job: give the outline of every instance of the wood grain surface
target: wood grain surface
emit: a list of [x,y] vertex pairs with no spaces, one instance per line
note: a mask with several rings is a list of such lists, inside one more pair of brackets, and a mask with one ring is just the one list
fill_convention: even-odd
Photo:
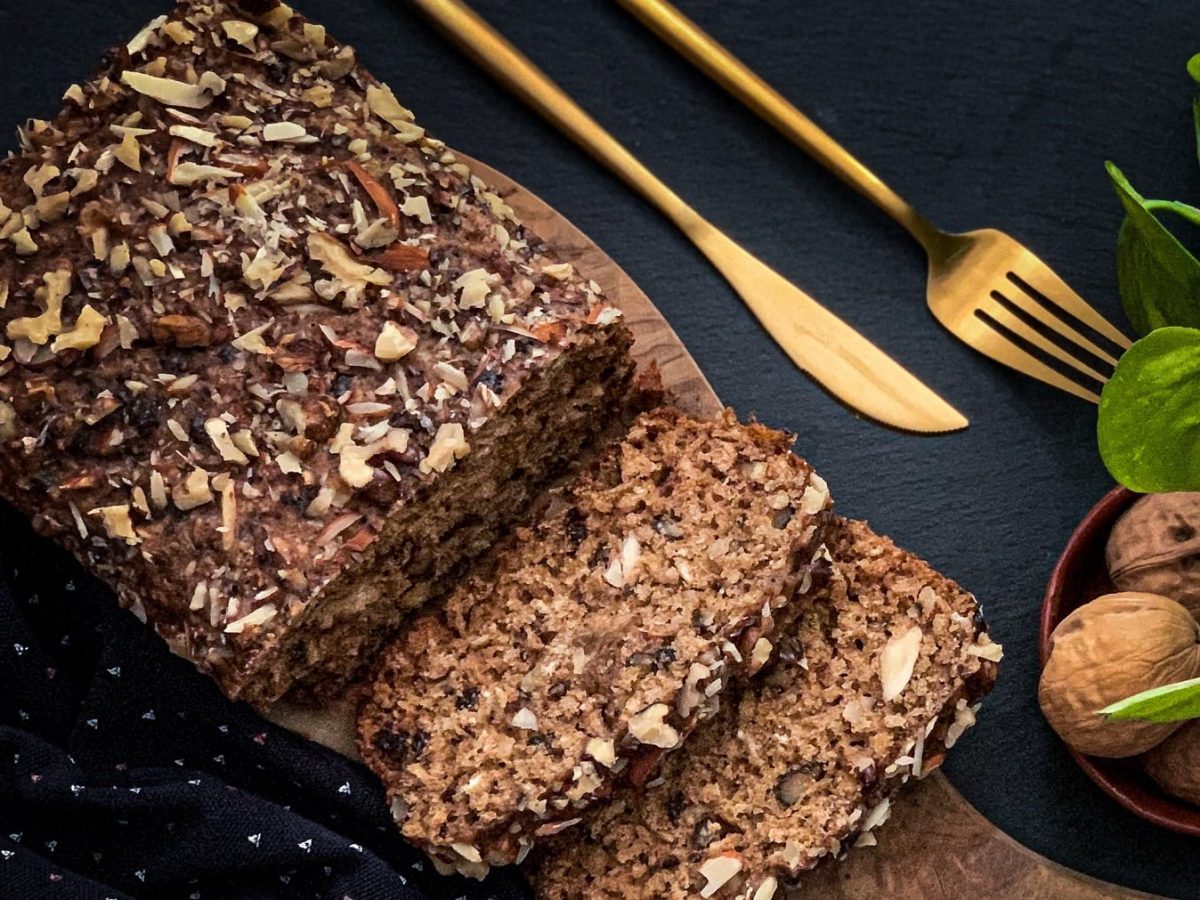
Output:
[[[888,823],[876,832],[879,846],[858,850],[805,876],[797,890],[798,895],[828,898],[949,898],[972,897],[1070,900],[1146,897],[1150,895],[1107,884],[1069,870],[1021,846],[986,820],[960,795],[941,772],[936,772],[901,793]],[[650,300],[620,267],[571,223],[538,198],[489,166],[458,154],[513,207],[521,220],[573,262],[579,271],[599,283],[609,299],[621,308],[636,338],[633,352],[640,364],[656,363],[682,409],[700,416],[714,415],[723,405],[681,341]],[[267,712],[268,718],[355,759],[353,709],[345,703],[317,710],[280,704]],[[1020,785],[1013,785],[1013,803],[1022,803]]]

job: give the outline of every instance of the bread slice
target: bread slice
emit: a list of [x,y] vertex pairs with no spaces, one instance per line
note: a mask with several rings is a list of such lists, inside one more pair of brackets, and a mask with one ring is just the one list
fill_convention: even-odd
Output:
[[823,481],[790,451],[791,437],[758,425],[740,426],[730,413],[718,421],[699,421],[668,409],[644,415],[530,527],[497,550],[495,571],[457,587],[437,614],[426,615],[386,651],[359,718],[360,752],[385,783],[403,833],[444,864],[472,876],[523,858],[535,839],[567,828],[619,780],[643,783],[663,753],[678,747],[697,722],[715,712],[721,691],[771,657],[774,624],[809,585],[809,564],[822,550],[830,500]]
[[904,782],[932,771],[974,718],[977,702],[993,684],[1001,648],[990,641],[973,597],[860,522],[844,521],[834,545],[833,577],[779,643],[773,664],[663,765],[660,779],[646,795],[622,790],[609,805],[591,812],[580,826],[550,841],[533,874],[540,900],[647,898],[661,900],[706,897],[766,900],[806,870],[854,845],[875,843],[871,832],[887,818],[892,794]]
[[122,600],[233,696],[267,704],[298,683],[335,691],[403,620],[495,539],[614,416],[632,369],[629,332],[596,286],[518,221],[511,208],[358,64],[354,50],[276,0],[185,0],[110,54],[95,77],[66,91],[64,109],[52,121],[31,120],[22,131],[22,151],[0,164],[0,493],[117,589]]

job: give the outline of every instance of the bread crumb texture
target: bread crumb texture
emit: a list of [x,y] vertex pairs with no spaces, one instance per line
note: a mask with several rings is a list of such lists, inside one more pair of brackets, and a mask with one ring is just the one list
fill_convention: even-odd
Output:
[[[839,521],[832,578],[781,640],[772,665],[740,690],[682,751],[664,762],[660,785],[644,793],[620,789],[610,804],[590,812],[578,826],[551,841],[533,869],[538,898],[733,898],[768,900],[821,860],[875,841],[872,832],[888,818],[893,792],[906,781],[931,771],[974,718],[975,704],[993,683],[1000,649],[988,637],[973,597],[860,522]],[[902,680],[887,661],[899,653],[907,674]],[[915,657],[902,647],[916,642]]]
[[812,563],[823,561],[830,500],[824,482],[790,450],[791,437],[757,425],[739,425],[730,413],[718,421],[698,421],[669,410],[646,414],[585,473],[552,501],[544,516],[497,549],[495,570],[457,587],[439,612],[425,616],[386,653],[360,717],[360,748],[365,760],[384,779],[404,835],[428,849],[443,865],[471,875],[523,859],[536,839],[567,830],[618,782],[647,783],[662,756],[680,747],[697,723],[714,715],[725,690],[769,661],[780,622],[795,617],[812,579]]

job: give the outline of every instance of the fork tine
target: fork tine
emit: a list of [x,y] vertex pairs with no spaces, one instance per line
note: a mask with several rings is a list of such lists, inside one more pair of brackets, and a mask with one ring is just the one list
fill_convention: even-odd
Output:
[[1046,307],[1037,299],[1014,284],[1014,289],[1002,295],[1005,299],[1042,324],[1056,331],[1058,334],[1114,367],[1117,361],[1113,356],[1098,346],[1064,321],[1054,310]]
[[1129,349],[1132,341],[1101,315],[1048,266],[1026,248],[1023,264],[1014,268],[1014,274],[1048,299],[1123,349]]
[[1098,403],[1100,398],[1096,393],[1087,389],[1048,366],[1013,342],[1009,336],[986,320],[987,313],[976,313],[976,315],[964,317],[956,323],[955,334],[971,346],[993,359],[1016,370],[1090,402]]
[[1039,349],[1087,376],[1102,384],[1108,380],[1105,376],[1076,358],[1039,332],[1030,326],[998,301],[1007,298],[998,292],[992,291],[992,302],[981,304],[978,309],[1015,334]]

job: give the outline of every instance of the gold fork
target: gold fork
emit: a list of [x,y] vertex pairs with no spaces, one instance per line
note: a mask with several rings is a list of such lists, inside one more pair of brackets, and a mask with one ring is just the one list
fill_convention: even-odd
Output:
[[999,362],[1084,399],[1099,402],[1097,392],[1056,370],[1029,350],[1034,348],[1101,386],[1108,378],[1095,368],[1095,360],[1115,366],[1115,357],[1079,331],[1070,320],[1075,319],[1124,350],[1132,342],[1072,290],[1050,267],[1014,238],[993,228],[953,234],[938,229],[837,142],[666,0],[617,0],[652,30],[836,175],[890,215],[922,245],[929,259],[927,302],[935,317],[961,341]]

